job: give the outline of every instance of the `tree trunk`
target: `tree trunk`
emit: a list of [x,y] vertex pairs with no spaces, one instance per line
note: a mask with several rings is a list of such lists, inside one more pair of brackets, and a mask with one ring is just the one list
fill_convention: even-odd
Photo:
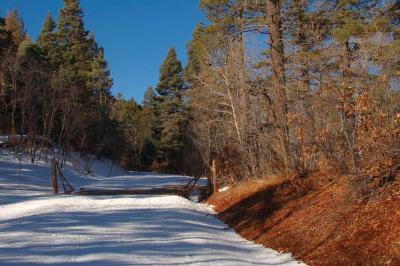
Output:
[[280,130],[280,152],[282,156],[283,165],[286,171],[289,169],[289,159],[288,152],[289,140],[287,117],[288,110],[287,103],[287,97],[285,83],[284,53],[284,49],[282,36],[281,19],[281,8],[279,0],[267,0],[266,10],[267,18],[267,23],[269,30],[269,42],[271,54],[272,66],[273,98],[277,121],[277,125]]
[[240,23],[239,46],[240,46],[240,58],[242,66],[240,80],[241,78],[241,86],[243,86],[245,81],[247,80],[247,76],[246,57],[245,36],[245,14],[247,11],[247,0],[244,0],[243,6],[241,11],[239,15]]
[[214,159],[212,162],[211,171],[212,171],[213,187],[213,192],[214,194],[218,192],[218,188],[217,175],[216,160]]
[[57,162],[54,158],[52,161],[51,174],[51,183],[54,195],[55,194],[59,193],[58,192],[57,174]]
[[280,7],[279,0],[267,0],[267,22],[269,30],[270,45],[271,53],[273,75],[273,79],[276,85],[280,85],[281,98],[286,97],[286,93],[283,88],[285,84],[284,56],[284,54],[281,24]]

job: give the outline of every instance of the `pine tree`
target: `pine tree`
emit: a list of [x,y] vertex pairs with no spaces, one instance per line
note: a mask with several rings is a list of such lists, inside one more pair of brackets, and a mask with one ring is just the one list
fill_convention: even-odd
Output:
[[142,103],[142,110],[140,114],[140,119],[139,124],[140,132],[139,136],[141,139],[141,146],[140,150],[141,156],[141,161],[143,165],[150,165],[156,158],[156,153],[160,136],[160,120],[159,105],[157,100],[157,96],[153,88],[150,85],[145,92],[144,97]]
[[157,90],[160,95],[159,99],[160,105],[160,119],[161,123],[160,136],[158,150],[158,159],[167,161],[167,162],[172,168],[176,168],[179,163],[182,150],[184,146],[184,128],[183,105],[183,99],[182,94],[184,89],[183,72],[181,63],[178,59],[174,48],[170,48],[164,61],[160,68],[160,75],[159,82],[157,86]]
[[180,62],[177,58],[176,52],[174,48],[170,48],[168,52],[167,56],[164,61],[160,68],[159,77],[159,82],[157,86],[157,92],[162,96],[170,97],[171,98],[176,97],[180,97],[184,85],[182,77],[182,66]]
[[50,38],[56,27],[56,24],[50,12],[49,12],[44,22],[40,33],[37,40],[37,43],[43,47],[45,49],[49,44],[51,39],[52,42],[53,40],[54,39]]
[[[91,139],[93,139],[95,143],[102,143],[106,142],[107,134],[105,134],[110,123],[110,105],[112,98],[110,90],[112,85],[112,80],[108,66],[108,64],[104,56],[104,49],[98,45],[92,32],[90,32],[88,38],[89,47],[90,67],[86,84],[88,90],[90,94],[90,104],[93,115],[96,119],[91,119],[89,128],[88,129],[88,133]],[[101,153],[101,151],[96,151],[97,153]]]
[[214,45],[222,47],[233,43],[239,48],[241,65],[242,70],[241,77],[243,84],[247,78],[246,63],[246,50],[245,43],[246,39],[245,32],[258,31],[260,30],[259,16],[260,17],[258,8],[254,9],[254,6],[259,6],[259,1],[255,0],[237,1],[239,0],[200,0],[199,6],[202,9],[210,23],[204,29],[209,35],[213,35],[213,41]]
[[244,28],[246,27],[246,31],[250,30],[254,17],[249,8],[252,1],[250,0],[246,1],[228,0],[200,0],[199,6],[204,11],[205,15],[210,23],[207,27],[208,32],[219,32],[227,36],[232,40],[240,40],[241,43],[243,39]]
[[157,96],[154,90],[150,85],[146,90],[144,94],[144,97],[142,103],[143,107],[148,107],[150,108],[154,106],[155,102],[155,100]]
[[87,37],[87,33],[84,29],[83,20],[83,12],[79,4],[79,0],[63,0],[64,4],[63,8],[60,11],[58,22],[58,32],[59,42],[63,45],[69,46],[70,47],[74,45],[82,43]]
[[5,28],[5,19],[1,17],[0,18],[0,54],[7,48],[9,41],[9,34],[7,30]]
[[18,57],[24,57],[29,49],[32,45],[33,44],[31,39],[27,34],[24,39],[21,42],[18,47],[18,54],[17,52]]
[[[83,21],[83,12],[80,7],[78,0],[64,0],[64,7],[61,9],[58,20],[57,44],[61,47],[61,52],[62,62],[61,69],[64,79],[72,85],[77,85],[83,89],[91,69],[91,63],[89,51],[89,43],[87,39],[88,33],[85,31]],[[88,91],[81,91],[81,94],[88,94]]]
[[57,55],[61,60],[59,67],[57,76],[59,86],[62,87],[62,95],[67,98],[63,102],[65,106],[63,108],[62,123],[67,123],[69,132],[59,135],[64,135],[64,142],[69,142],[73,140],[75,148],[83,152],[94,150],[95,144],[101,142],[103,135],[97,132],[101,132],[104,124],[104,119],[107,115],[103,108],[99,108],[96,104],[96,95],[95,90],[92,86],[91,74],[93,67],[93,56],[91,56],[90,43],[88,39],[88,33],[84,30],[83,13],[78,0],[64,0],[64,5],[59,14],[57,28]]
[[90,46],[91,65],[91,70],[89,74],[88,86],[92,91],[96,102],[102,106],[105,106],[109,102],[111,95],[110,89],[112,85],[112,80],[109,68],[108,67],[108,63],[105,59],[104,54],[104,49],[98,45],[94,38],[93,33],[89,33],[89,39],[88,39]]
[[136,167],[140,164],[141,160],[140,155],[141,145],[140,122],[140,118],[141,108],[132,97],[130,100],[123,99],[121,94],[118,94],[113,104],[112,113],[112,118],[119,122],[120,128],[125,144],[119,148],[123,150],[122,153],[122,161],[125,166]]
[[57,68],[55,67],[60,64],[61,59],[58,55],[57,50],[60,48],[57,46],[57,42],[55,30],[56,28],[56,24],[50,12],[49,12],[44,22],[40,33],[37,40],[37,44],[41,47],[46,56],[47,61],[51,64],[53,68]]
[[187,46],[187,50],[188,62],[184,69],[184,78],[185,82],[191,85],[195,82],[196,77],[200,72],[203,65],[207,64],[208,58],[206,46],[205,41],[205,31],[204,27],[199,24],[195,27],[192,35],[192,39]]
[[[159,145],[160,137],[162,128],[160,102],[161,104],[161,97],[157,95],[153,88],[150,85],[145,92],[142,104],[143,108],[142,113],[142,123],[145,139],[149,141],[155,150]],[[153,161],[155,158],[155,152],[154,154]]]

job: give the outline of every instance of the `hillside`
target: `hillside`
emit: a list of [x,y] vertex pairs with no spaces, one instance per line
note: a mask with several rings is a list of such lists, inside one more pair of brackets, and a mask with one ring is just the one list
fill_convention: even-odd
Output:
[[[248,239],[280,251],[291,251],[295,257],[311,265],[400,265],[400,183],[396,182],[389,187],[381,190],[380,194],[362,201],[354,194],[354,190],[349,183],[347,177],[332,176],[328,173],[321,173],[303,180],[303,189],[300,195],[290,180],[269,179],[257,182],[243,182],[232,188],[216,194],[209,199],[208,203],[213,205],[218,214],[219,218],[235,229],[239,234]],[[324,181],[318,184],[310,183],[310,180]]]

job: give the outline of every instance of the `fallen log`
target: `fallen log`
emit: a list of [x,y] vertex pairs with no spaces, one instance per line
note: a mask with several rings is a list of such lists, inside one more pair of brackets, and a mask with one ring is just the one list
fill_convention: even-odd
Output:
[[173,195],[184,196],[185,192],[183,188],[177,187],[159,187],[157,188],[135,189],[89,189],[83,188],[79,190],[74,192],[74,194],[83,195]]
[[[109,189],[81,188],[78,190],[73,192],[73,194],[82,195],[176,195],[180,196],[185,197],[187,196],[187,192],[184,186],[166,186],[164,187],[159,187],[139,189]],[[196,188],[200,190],[202,189],[201,185]]]

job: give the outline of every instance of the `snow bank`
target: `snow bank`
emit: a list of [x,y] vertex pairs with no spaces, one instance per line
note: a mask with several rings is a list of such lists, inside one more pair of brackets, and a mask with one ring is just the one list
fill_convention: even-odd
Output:
[[10,204],[0,206],[0,221],[14,219],[27,216],[60,211],[73,212],[79,211],[96,212],[102,212],[118,210],[127,210],[144,208],[148,209],[161,208],[166,209],[175,208],[193,210],[210,214],[215,214],[213,210],[202,204],[198,204],[181,197],[175,196],[160,196],[144,197],[122,198],[98,197],[94,198],[81,196],[54,196],[45,199],[33,200]]

